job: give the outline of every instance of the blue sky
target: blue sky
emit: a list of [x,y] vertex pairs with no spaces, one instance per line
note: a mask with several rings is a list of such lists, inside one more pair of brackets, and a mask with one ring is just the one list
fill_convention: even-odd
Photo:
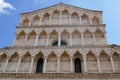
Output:
[[0,48],[8,46],[11,46],[14,38],[16,27],[18,25],[20,17],[19,14],[21,13],[28,12],[43,8],[49,6],[57,4],[63,2],[61,3],[69,4],[71,5],[80,7],[94,10],[98,10],[103,11],[103,20],[106,25],[107,37],[108,44],[115,44],[120,45],[120,19],[119,21],[120,15],[120,0],[0,0]]

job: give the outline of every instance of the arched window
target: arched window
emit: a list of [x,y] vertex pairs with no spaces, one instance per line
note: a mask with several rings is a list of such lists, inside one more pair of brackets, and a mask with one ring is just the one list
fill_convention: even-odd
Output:
[[37,63],[37,66],[36,73],[42,73],[43,67],[43,60],[44,59],[40,58]]
[[78,58],[76,58],[75,61],[75,73],[81,73],[82,72],[81,65],[81,60]]
[[[67,46],[67,43],[63,41],[61,41],[61,46]],[[51,45],[54,46],[58,46],[58,41],[56,41]]]

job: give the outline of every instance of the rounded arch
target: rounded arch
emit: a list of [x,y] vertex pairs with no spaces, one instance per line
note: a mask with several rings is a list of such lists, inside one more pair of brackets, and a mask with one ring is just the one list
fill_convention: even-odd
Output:
[[83,14],[81,17],[81,23],[84,24],[90,24],[89,18],[87,14]]
[[92,18],[92,24],[99,25],[100,23],[99,18],[95,16]]
[[30,20],[27,18],[23,20],[23,26],[29,26]]
[[40,19],[41,18],[37,15],[36,14],[33,18],[32,25],[35,26],[39,25]]
[[17,39],[24,39],[26,34],[25,33],[24,31],[21,31],[19,34],[18,32]]

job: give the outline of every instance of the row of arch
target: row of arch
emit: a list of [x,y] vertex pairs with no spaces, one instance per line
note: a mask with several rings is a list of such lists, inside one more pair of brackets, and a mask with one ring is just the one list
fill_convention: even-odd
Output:
[[[97,29],[94,33],[94,34],[96,38],[104,38],[105,36],[104,37],[104,32],[100,31],[102,30]],[[83,32],[83,36],[86,38],[92,38],[93,34],[93,32],[89,31],[90,30],[86,30]],[[81,32],[77,31],[79,30],[74,30],[72,33],[72,37],[75,38],[80,38],[81,36]],[[58,32],[55,30],[51,31],[49,34],[50,38],[57,38],[58,36]],[[36,38],[37,33],[35,31],[31,31],[28,35],[30,36],[27,38],[31,39],[34,38],[32,39]],[[39,38],[47,38],[47,36],[48,32],[47,32],[44,30],[40,32],[39,35],[40,35]],[[70,33],[66,30],[65,29],[62,33],[61,31],[61,36],[64,36],[62,37],[66,38],[64,37],[69,38]],[[24,32],[26,31],[22,31],[18,33],[17,36],[18,40],[19,38],[22,39],[20,38],[25,38],[26,33]]]
[[40,25],[40,22],[44,24],[46,23],[46,24],[50,22],[52,23],[50,24],[55,24],[52,22],[56,22],[54,23],[59,24],[60,18],[62,23],[63,20],[63,25],[65,20],[66,24],[68,24],[70,19],[72,21],[70,21],[73,25],[74,23],[78,24],[76,23],[80,24],[80,23],[84,25],[85,24],[92,24],[97,25],[101,24],[100,19],[96,16],[94,16],[91,20],[87,14],[83,14],[81,17],[77,12],[74,12],[71,14],[70,15],[67,9],[65,9],[60,13],[61,12],[56,9],[55,12],[54,10],[52,15],[50,15],[47,11],[44,15],[43,13],[43,17],[41,17],[38,15],[33,16],[32,19],[27,18],[23,19],[22,23],[24,27],[25,26],[30,26],[31,25],[36,26]]
[[[86,57],[83,56],[85,55],[83,55],[78,51],[76,51],[73,55],[72,59],[75,63],[76,62],[79,60],[80,63],[77,63],[77,66],[78,64],[80,69],[79,70],[80,71],[75,71],[79,68],[75,69],[74,68],[74,72],[83,72],[85,71],[81,68],[85,67],[83,65],[84,58],[86,58],[87,68],[88,72],[94,71],[92,72],[98,71],[97,66],[97,62],[96,62],[98,58],[100,61],[101,71],[106,72],[107,72],[107,70],[111,72],[112,71],[111,60],[110,56],[106,53],[103,51],[100,53],[98,57],[96,57],[96,55],[92,52],[91,51],[86,54]],[[51,69],[51,72],[54,72],[55,71],[54,67],[55,69],[55,65],[57,62],[58,56],[54,53],[56,52],[51,52],[47,57],[47,65],[50,67],[46,67],[46,72],[49,72]],[[66,69],[66,71],[70,69],[69,64],[71,57],[65,50],[60,56],[61,70],[61,71],[65,71]],[[31,61],[32,56],[31,55],[29,52],[26,52],[22,57],[21,67],[20,70],[24,71],[24,69],[21,68],[23,68],[22,66],[23,64],[25,68],[24,62],[25,63],[29,63],[25,65],[28,66],[29,66]],[[115,52],[114,52],[111,57],[112,57],[116,71],[120,71],[119,64],[120,66],[120,60],[119,53]],[[42,52],[40,52],[34,56],[34,58],[35,56],[34,61],[37,62],[42,59],[43,61],[45,56]],[[12,55],[11,56],[8,63],[10,62],[14,62],[19,60],[19,54],[16,52]],[[1,62],[5,62],[7,58],[7,56],[5,53],[1,55]],[[37,72],[38,67],[37,69],[34,70],[34,69],[31,71]],[[41,62],[44,63],[44,61]],[[27,69],[26,71],[28,71]],[[37,64],[38,66],[38,63]],[[39,71],[38,72],[39,74]]]

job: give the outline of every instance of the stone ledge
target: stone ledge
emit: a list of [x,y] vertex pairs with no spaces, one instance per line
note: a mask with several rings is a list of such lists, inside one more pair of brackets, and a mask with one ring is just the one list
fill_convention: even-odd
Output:
[[120,79],[120,73],[79,73],[81,74],[73,73],[44,73],[40,74],[34,73],[0,73],[0,77],[1,79],[10,78],[17,79],[21,78],[28,79],[38,79],[36,78],[43,79],[56,79],[54,78],[60,79],[64,79],[62,78],[67,79],[76,79],[74,78],[79,79],[117,79],[115,78]]

